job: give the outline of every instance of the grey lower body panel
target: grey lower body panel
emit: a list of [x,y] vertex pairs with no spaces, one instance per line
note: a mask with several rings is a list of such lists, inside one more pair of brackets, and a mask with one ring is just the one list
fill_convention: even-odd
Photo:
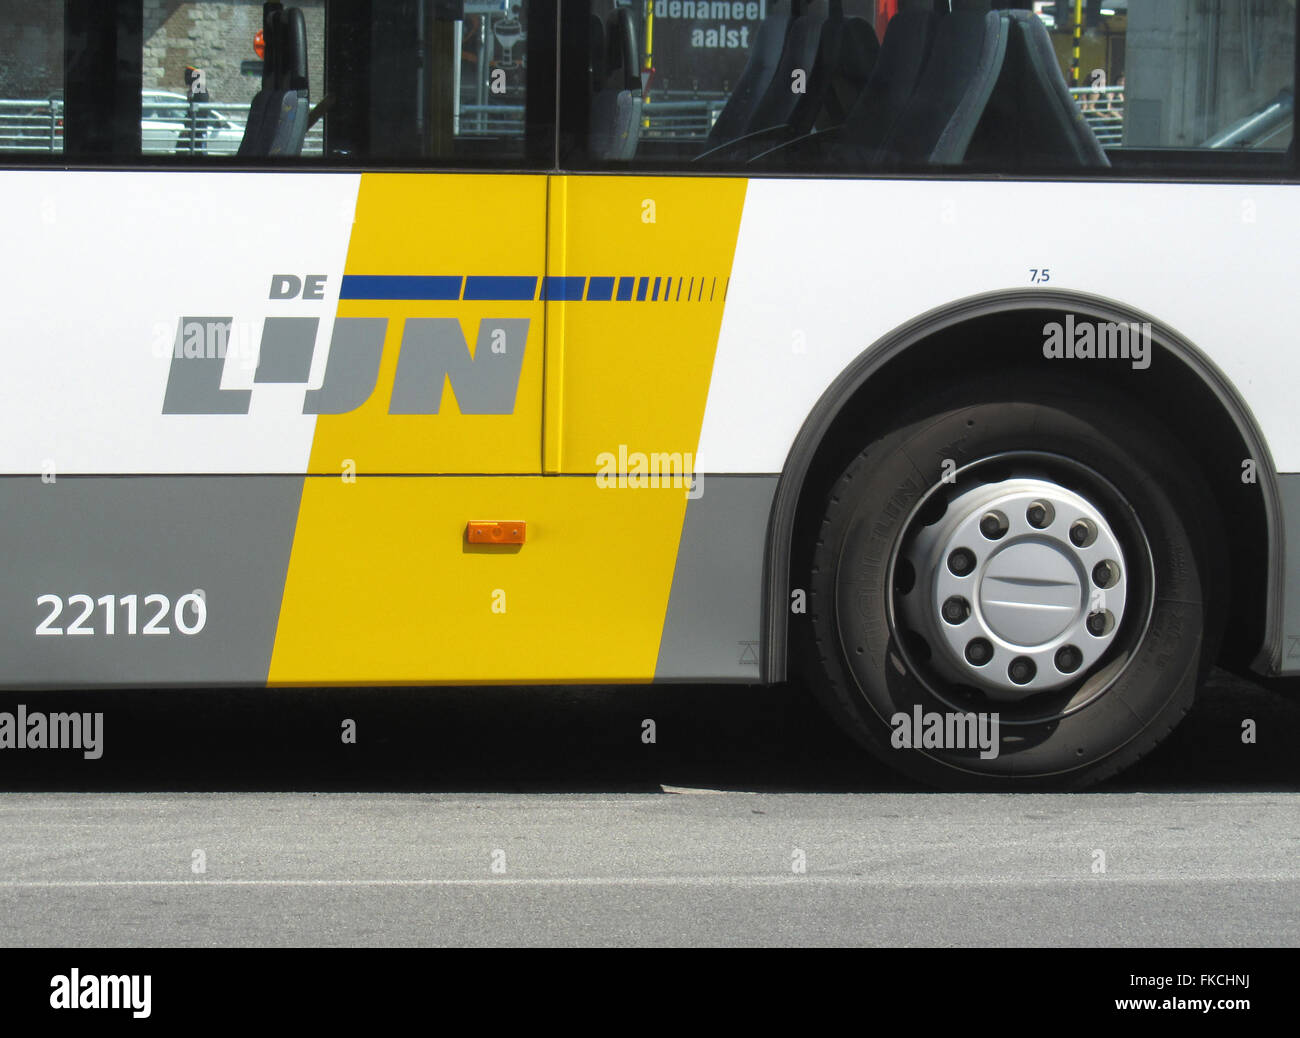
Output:
[[720,681],[760,683],[763,571],[767,526],[778,479],[776,475],[734,476],[704,475],[701,479],[699,496],[688,501],[656,668],[655,681]]
[[1284,548],[1284,559],[1274,563],[1284,565],[1281,660],[1278,673],[1283,676],[1300,674],[1300,474],[1281,474],[1277,477],[1282,507],[1281,519]]
[[[0,583],[0,689],[266,684],[303,488],[304,476],[236,476],[62,476],[49,485],[36,476],[0,477],[0,551],[5,579]],[[700,496],[688,502],[656,668],[656,681],[759,682],[762,559],[777,476],[703,476]],[[206,618],[201,630],[186,635],[177,624],[176,608],[184,596],[202,594]],[[197,620],[191,601],[180,620],[192,628]],[[125,599],[135,598],[128,621]],[[144,632],[153,619],[156,633]]]
[[[15,688],[213,684],[266,684],[303,486],[302,476],[197,476],[61,477],[48,485],[35,476],[0,477],[0,553],[4,575],[0,587],[0,687]],[[192,598],[176,612],[182,597],[201,593],[206,618],[200,630],[188,635],[181,628],[197,626],[197,607]],[[58,634],[36,634],[39,626]],[[128,612],[126,596],[136,596]]]

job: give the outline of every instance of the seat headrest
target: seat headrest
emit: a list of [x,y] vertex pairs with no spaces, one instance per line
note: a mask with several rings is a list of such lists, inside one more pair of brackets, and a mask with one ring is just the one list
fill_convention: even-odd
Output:
[[284,89],[296,91],[306,91],[308,87],[307,37],[304,13],[301,8],[293,7],[285,10],[285,30],[284,34],[286,83]]
[[608,71],[622,70],[622,89],[639,91],[641,87],[639,60],[640,54],[636,23],[631,8],[619,6],[610,17],[606,64]]
[[285,30],[283,5],[277,2],[263,4],[264,56],[262,78],[262,89],[270,91],[285,90],[285,53],[284,40]]
[[302,10],[296,7],[286,8],[276,1],[263,4],[263,28],[265,53],[262,78],[262,89],[272,91],[304,91],[308,89],[307,37],[305,19]]

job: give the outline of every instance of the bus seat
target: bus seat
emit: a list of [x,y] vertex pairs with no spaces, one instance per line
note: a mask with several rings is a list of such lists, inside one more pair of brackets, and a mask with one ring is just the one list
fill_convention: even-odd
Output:
[[752,116],[771,84],[778,70],[792,21],[792,0],[774,0],[769,5],[769,13],[757,29],[748,58],[734,89],[707,136],[705,150],[709,150],[745,134],[751,127]]
[[250,105],[243,135],[236,155],[243,157],[258,154],[257,146],[263,135],[264,128],[267,123],[267,110],[272,92],[260,89],[255,95]]
[[864,162],[870,159],[881,146],[916,89],[933,44],[939,20],[934,5],[927,0],[903,1],[898,12],[889,20],[876,63],[862,92],[849,112],[839,133],[833,157],[840,162]]
[[[806,135],[816,126],[838,125],[865,85],[880,50],[874,31],[864,19],[843,17],[841,0],[814,0],[792,26],[779,67],[766,94],[752,118],[750,132],[703,153],[696,161],[742,161],[769,153],[775,145]],[[801,93],[792,89],[796,69],[805,72],[804,89]]]
[[[809,0],[803,11],[794,21],[788,33],[778,67],[768,87],[751,117],[749,131],[789,125],[800,109],[810,107],[809,99],[819,85],[815,80],[825,80],[823,35],[837,34],[842,26],[842,4],[838,0]],[[805,75],[804,93],[796,92],[792,87],[796,70],[801,70]]]
[[267,155],[274,134],[274,127],[277,121],[278,95],[281,89],[283,47],[281,41],[283,33],[283,4],[269,1],[263,5],[264,52],[261,85],[251,102],[243,136],[237,153],[241,158]]
[[279,109],[267,154],[274,157],[300,155],[305,138],[310,108],[308,85],[307,38],[304,14],[300,8],[294,7],[285,10],[282,42],[284,46],[284,83],[279,101]]
[[1092,168],[1110,166],[1109,159],[1070,94],[1046,29],[1039,18],[1026,10],[1010,10],[1004,13],[1010,20],[1010,36],[1004,69],[969,148],[971,160],[994,159],[1002,166]]
[[285,8],[279,3],[265,3],[263,10],[263,27],[265,44],[262,83],[250,106],[248,121],[237,154],[241,157],[275,157],[300,155],[305,137],[309,112],[305,18],[300,8]]
[[932,49],[915,91],[872,161],[877,165],[912,164],[956,164],[962,162],[1002,70],[1009,38],[1008,12],[992,11],[990,0],[953,0],[953,10],[940,18]]
[[813,129],[841,125],[864,92],[878,62],[881,47],[874,29],[866,19],[854,16],[845,18],[837,52],[827,66],[830,71],[823,102],[813,114],[813,122],[806,127],[799,127],[796,132],[805,133]]
[[[776,122],[770,125],[786,128],[786,136],[801,136],[813,130],[841,124],[864,88],[878,60],[880,47],[874,30],[864,18],[843,16],[842,0],[829,0],[829,11],[820,24],[817,50],[811,66],[796,64],[791,68],[803,68],[808,74],[805,93],[797,94],[790,90],[791,82],[787,72]],[[764,116],[761,109],[755,124]]]
[[643,99],[639,65],[640,51],[633,13],[629,8],[619,7],[610,15],[607,24],[593,15],[591,29],[593,35],[592,52],[593,93],[589,125],[588,150],[593,158],[604,161],[628,161],[634,156],[639,141]]
[[589,69],[591,77],[591,89],[593,94],[603,89],[607,73],[606,58],[608,43],[604,24],[600,16],[593,13],[589,17]]

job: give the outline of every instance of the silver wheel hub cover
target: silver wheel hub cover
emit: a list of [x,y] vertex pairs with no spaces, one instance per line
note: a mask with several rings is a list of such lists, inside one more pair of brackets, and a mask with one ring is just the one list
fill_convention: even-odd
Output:
[[1128,578],[1126,561],[1115,536],[1100,509],[1076,492],[1042,478],[1020,478],[974,487],[953,498],[940,521],[920,529],[905,555],[917,574],[914,588],[899,600],[901,618],[931,646],[932,664],[949,681],[975,686],[994,698],[1014,699],[1067,686],[1083,677],[1111,645],[1124,615]]

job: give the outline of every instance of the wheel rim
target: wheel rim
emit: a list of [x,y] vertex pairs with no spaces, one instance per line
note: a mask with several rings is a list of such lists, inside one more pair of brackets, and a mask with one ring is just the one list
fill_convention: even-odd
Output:
[[1145,633],[1153,601],[1154,573],[1147,537],[1130,505],[1110,483],[1087,467],[1062,456],[1027,452],[999,455],[972,463],[932,487],[908,518],[890,559],[890,623],[893,642],[911,670],[936,697],[958,710],[970,710],[982,700],[1004,713],[1008,723],[1041,723],[1078,709],[1113,684]]

